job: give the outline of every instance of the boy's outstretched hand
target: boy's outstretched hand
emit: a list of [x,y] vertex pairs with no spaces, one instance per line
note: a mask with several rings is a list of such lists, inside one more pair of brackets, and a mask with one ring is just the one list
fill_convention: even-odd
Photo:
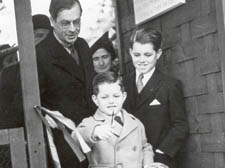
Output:
[[169,167],[162,163],[156,162],[155,162],[150,165],[144,166],[144,168],[169,168]]
[[112,136],[113,134],[112,132],[113,130],[111,126],[112,125],[99,125],[97,126],[96,126],[93,132],[92,136],[94,139],[105,140],[106,140]]

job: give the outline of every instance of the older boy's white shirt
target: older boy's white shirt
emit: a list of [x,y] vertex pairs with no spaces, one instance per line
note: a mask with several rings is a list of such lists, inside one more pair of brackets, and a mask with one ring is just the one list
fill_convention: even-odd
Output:
[[[149,80],[152,76],[155,70],[155,66],[152,70],[147,73],[143,74],[143,78],[142,80],[144,87],[146,85]],[[136,84],[138,79],[138,78],[141,73],[140,72],[136,70]]]

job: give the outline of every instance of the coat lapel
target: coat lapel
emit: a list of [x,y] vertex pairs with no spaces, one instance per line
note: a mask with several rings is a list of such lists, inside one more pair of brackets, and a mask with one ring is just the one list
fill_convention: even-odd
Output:
[[152,76],[143,89],[136,100],[137,100],[136,105],[136,109],[137,109],[142,106],[145,102],[146,101],[148,100],[150,102],[155,98],[155,94],[160,86],[160,83],[162,79],[162,77],[159,71],[156,69]]
[[127,94],[127,99],[129,99],[125,102],[129,104],[127,105],[131,107],[131,109],[129,110],[134,109],[136,102],[136,93],[137,95],[136,91],[137,92],[135,81],[135,74],[133,71],[127,78],[125,82],[127,83],[125,87],[128,95]]
[[51,44],[53,45],[52,50],[51,52],[53,53],[52,56],[53,57],[52,64],[53,64],[62,70],[68,73],[74,77],[80,79],[78,80],[83,80],[82,74],[84,73],[79,73],[80,70],[76,64],[73,59],[66,50],[56,39],[53,34],[52,32],[49,38],[52,42]]
[[124,121],[123,126],[119,139],[119,141],[123,140],[127,135],[135,129],[136,129],[138,125],[137,124],[136,120],[131,118],[131,117],[124,109],[123,111],[123,115]]
[[[119,137],[118,141],[120,141],[136,128],[137,128],[137,122],[133,119],[131,117],[125,110],[122,111],[124,120],[123,127],[121,125],[119,128],[119,122],[118,125],[115,125],[115,135],[119,135]],[[105,124],[111,124],[112,118],[111,116],[108,116],[99,111],[99,108],[94,115],[94,119],[97,121],[100,121],[104,123]],[[114,120],[113,122],[115,122]]]

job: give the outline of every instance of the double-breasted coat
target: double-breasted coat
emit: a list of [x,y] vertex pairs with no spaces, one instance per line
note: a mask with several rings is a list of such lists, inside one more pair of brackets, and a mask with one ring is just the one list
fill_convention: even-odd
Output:
[[[41,104],[51,110],[56,110],[61,112],[65,116],[73,120],[77,125],[84,118],[90,115],[89,106],[91,100],[90,91],[91,81],[94,75],[94,70],[91,56],[89,54],[89,46],[83,39],[78,37],[74,44],[79,56],[80,61],[80,65],[78,66],[63,46],[58,42],[53,34],[52,30],[48,35],[45,40],[44,40],[36,46],[37,63],[38,73],[40,92]],[[17,64],[9,67],[2,72],[0,82],[0,112],[1,121],[0,128],[5,128],[20,127],[24,125],[23,116],[22,94],[21,89],[21,83],[19,69],[19,62]],[[61,132],[57,130],[54,130],[54,137],[62,167],[70,168],[78,167],[78,162],[75,155],[65,141]]]
[[[124,108],[139,119],[144,124],[148,141],[152,144],[154,151],[157,149],[163,151],[168,158],[173,159],[176,154],[180,149],[186,137],[188,129],[187,122],[185,114],[184,99],[182,91],[181,84],[179,81],[161,73],[157,68],[152,76],[143,89],[140,94],[138,94],[135,82],[135,72],[128,75],[124,78],[125,88],[127,92],[127,98],[125,102]],[[156,160],[157,161],[163,162],[163,160]],[[168,164],[167,161],[163,163]]]
[[[74,44],[74,46],[78,53],[80,65],[78,66],[71,56],[55,37],[52,31],[48,35],[45,40],[40,43],[36,46],[36,50],[40,90],[41,104],[51,110],[56,110],[61,112],[65,117],[69,118],[75,122],[75,124],[79,124],[82,120],[84,118],[90,115],[90,112],[88,107],[90,98],[90,86],[94,71],[93,68],[92,60],[89,54],[89,47],[85,40],[78,37]],[[77,162],[76,157],[72,150],[69,146],[65,141],[62,134],[59,130],[54,130],[54,139],[59,156],[61,164],[63,168],[73,168],[78,167],[79,162]]]
[[[152,146],[148,143],[146,138],[144,126],[137,118],[123,110],[122,114],[124,119],[123,126],[119,131],[115,124],[115,130],[116,134],[108,139],[106,140],[93,140],[92,135],[94,128],[98,125],[107,124],[111,124],[112,117],[106,115],[98,110],[97,110],[93,117],[86,118],[82,122],[78,127],[79,132],[80,132],[84,139],[88,144],[91,148],[92,151],[88,153],[89,168],[141,168],[145,166],[143,165],[148,165],[153,162],[153,155]],[[119,123],[114,121],[116,125]]]

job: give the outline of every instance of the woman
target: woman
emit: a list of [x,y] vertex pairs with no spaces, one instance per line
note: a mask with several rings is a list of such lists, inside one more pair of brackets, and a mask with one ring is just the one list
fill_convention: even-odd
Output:
[[90,50],[91,50],[91,54],[93,61],[94,69],[96,73],[100,73],[105,72],[110,70],[116,72],[118,72],[118,60],[116,57],[115,51],[112,43],[108,37],[108,32],[107,32],[101,36],[91,47]]

